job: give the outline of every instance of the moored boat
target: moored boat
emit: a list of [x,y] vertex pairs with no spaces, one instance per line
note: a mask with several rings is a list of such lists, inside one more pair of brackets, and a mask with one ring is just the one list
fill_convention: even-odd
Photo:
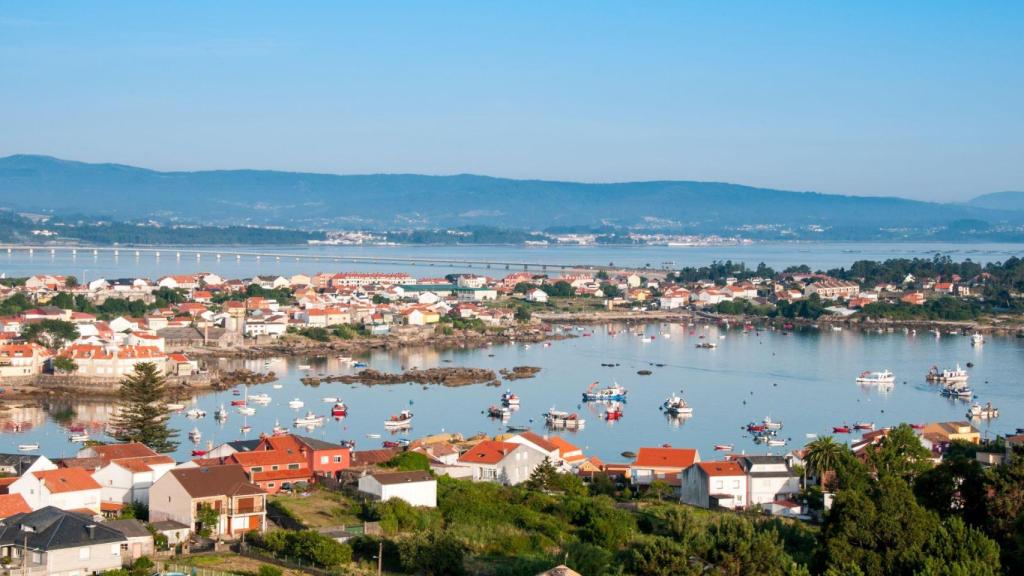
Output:
[[714,446],[714,450],[717,451],[732,451],[734,447],[733,444],[715,444]]
[[628,391],[617,383],[603,388],[597,389],[598,382],[594,382],[590,386],[587,391],[583,393],[583,400],[588,402],[593,401],[625,401]]
[[39,449],[39,443],[31,443],[29,444],[18,444],[18,450],[25,452],[35,451]]
[[971,337],[971,344],[975,346],[979,346],[984,344],[985,340],[983,335],[979,333],[974,333]]
[[693,408],[687,404],[683,398],[678,396],[673,393],[670,397],[663,402],[662,409],[672,416],[683,416],[692,415],[693,411]]
[[492,418],[509,419],[512,413],[510,408],[506,406],[495,406],[491,405],[487,411],[487,415]]
[[304,406],[304,402],[298,398],[296,398],[288,402],[289,408],[296,409],[302,408]]
[[392,415],[384,424],[386,428],[401,428],[410,426],[413,418],[413,414],[409,409],[404,409],[397,415]]
[[929,382],[946,383],[952,383],[967,382],[969,378],[967,371],[962,369],[958,363],[954,369],[944,369],[940,371],[936,366],[933,366],[926,377]]
[[847,434],[851,433],[851,428],[845,424],[841,426],[833,426],[832,432],[838,434]]
[[585,424],[585,420],[580,418],[578,414],[557,410],[553,406],[549,411],[544,414],[545,421],[548,426],[555,428],[578,429],[582,429]]
[[964,399],[969,399],[973,397],[973,389],[963,383],[959,385],[947,385],[940,390],[940,394],[945,397]]
[[310,411],[305,416],[297,417],[293,422],[296,427],[314,427],[323,424],[324,420],[324,416],[317,415]]
[[342,417],[347,416],[347,407],[344,402],[338,401],[332,406],[331,413],[333,417]]
[[255,414],[256,412],[255,408],[248,406],[240,406],[236,408],[238,413],[246,416]]
[[228,412],[223,404],[222,404],[219,409],[215,411],[215,419],[222,421],[227,419],[228,415]]
[[989,402],[984,405],[977,403],[972,404],[966,415],[969,419],[993,419],[999,417],[999,409],[992,406],[991,402]]
[[70,435],[69,440],[74,443],[84,443],[90,441],[90,436],[87,431],[85,432],[78,432]]
[[503,405],[510,407],[519,406],[520,402],[519,397],[510,390],[506,390],[501,397],[501,401]]
[[195,443],[201,442],[202,435],[200,430],[196,426],[189,432],[188,436],[191,441]]
[[623,415],[623,411],[621,403],[615,402],[610,406],[608,407],[604,413],[604,418],[609,421],[613,421],[621,419]]
[[856,382],[860,384],[869,384],[886,385],[895,383],[895,376],[891,371],[887,370],[877,372],[867,371],[863,372],[857,377]]
[[194,408],[186,411],[186,417],[193,419],[198,419],[206,417],[206,411],[198,408]]
[[866,431],[874,430],[875,426],[874,423],[870,422],[862,421],[854,423],[853,428],[856,430],[868,430]]

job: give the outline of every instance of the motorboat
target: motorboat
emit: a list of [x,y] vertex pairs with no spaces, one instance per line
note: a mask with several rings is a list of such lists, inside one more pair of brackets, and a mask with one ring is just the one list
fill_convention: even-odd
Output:
[[714,450],[717,451],[732,451],[734,447],[733,444],[715,444],[714,446]]
[[223,404],[222,404],[219,409],[214,412],[215,419],[222,421],[228,419],[228,412]]
[[332,417],[342,417],[347,416],[347,407],[344,402],[338,401],[332,406],[331,413]]
[[189,439],[193,442],[196,443],[200,442],[202,435],[201,431],[195,426],[188,434]]
[[280,425],[279,420],[275,420],[275,424],[272,430],[272,435],[279,435],[288,434],[288,429]]
[[298,371],[299,370],[308,371],[312,369],[310,365],[306,364],[301,364],[297,366]]
[[628,391],[617,383],[603,388],[597,389],[598,382],[594,382],[589,387],[587,391],[583,393],[583,401],[587,402],[594,401],[625,401]]
[[580,418],[578,414],[557,410],[553,407],[543,415],[547,425],[554,428],[561,428],[578,430],[583,428],[585,424],[585,420]]
[[516,433],[527,432],[531,429],[529,426],[517,425],[506,425],[506,431],[510,433]]
[[185,405],[181,403],[166,403],[165,408],[169,411],[179,411],[184,409]]
[[717,344],[712,342],[705,342],[701,343],[697,343],[695,347],[699,349],[713,349],[717,348]]
[[325,403],[331,403],[331,404],[339,402],[339,398],[335,397],[327,396],[328,397],[323,397],[322,400]]
[[766,444],[771,447],[780,447],[786,445],[787,441],[782,439],[771,438],[766,441]]
[[866,371],[861,373],[855,381],[859,384],[866,384],[887,385],[895,383],[895,376],[890,370],[884,370],[883,371],[877,372]]
[[685,416],[692,415],[693,411],[692,407],[688,405],[684,399],[674,394],[672,394],[669,398],[664,401],[662,405],[662,409],[669,414],[673,416]]
[[296,398],[288,402],[289,408],[294,409],[299,409],[304,406],[304,402],[298,398]]
[[505,420],[511,417],[512,411],[509,407],[505,406],[493,406],[493,405],[488,408],[487,413],[488,417],[495,418],[499,418]]
[[266,405],[270,403],[272,399],[270,396],[264,393],[257,394],[248,396],[248,400],[257,404]]
[[772,431],[776,431],[781,430],[783,426],[782,422],[778,421],[774,421],[770,416],[766,416],[762,422],[766,430]]
[[968,385],[946,385],[940,392],[942,396],[951,398],[968,399],[973,398],[973,391]]
[[987,402],[984,406],[978,403],[973,403],[966,415],[969,419],[993,419],[999,417],[999,409],[992,406],[991,402]]
[[501,397],[501,402],[504,406],[513,407],[518,407],[520,403],[520,398],[510,390],[506,390]]
[[840,426],[834,426],[832,429],[833,433],[838,434],[847,434],[851,433],[851,427],[845,425]]
[[206,411],[198,408],[194,408],[186,411],[186,417],[192,419],[198,419],[203,418],[207,415]]
[[31,443],[29,444],[19,444],[17,448],[20,451],[24,452],[28,452],[35,451],[39,449],[39,443]]
[[874,423],[870,422],[863,421],[859,421],[853,425],[853,429],[858,430],[864,430],[869,431],[874,430],[875,426]]
[[345,439],[347,440],[341,440],[339,443],[340,446],[351,449],[355,448],[356,444],[355,440],[351,440]]
[[381,438],[381,434],[377,433],[368,433],[367,432],[366,437],[372,439],[377,439]]
[[272,384],[272,389],[281,389],[283,388],[283,384],[275,383],[277,384]]
[[84,443],[90,441],[90,436],[88,432],[84,431],[85,432],[80,432],[70,435],[69,440],[74,443]]
[[317,415],[310,411],[305,416],[299,417],[294,420],[294,425],[298,427],[314,427],[323,424],[324,420],[324,416]]
[[243,399],[240,399],[236,400],[232,400],[230,403],[231,406],[246,406],[247,402],[247,401]]
[[979,346],[984,344],[985,340],[983,335],[979,333],[974,333],[971,337],[971,344],[974,346]]
[[244,434],[245,434],[251,431],[253,429],[247,424],[242,424],[244,425],[240,427],[240,432]]
[[962,369],[958,363],[954,369],[944,369],[940,371],[936,366],[933,366],[926,377],[929,382],[933,382],[949,384],[954,383],[967,382],[969,378],[967,371]]
[[386,428],[396,429],[410,426],[413,418],[413,414],[409,409],[404,409],[397,415],[392,415],[384,424]]
[[242,415],[247,416],[255,414],[256,412],[255,408],[248,406],[241,406],[237,408],[237,412]]

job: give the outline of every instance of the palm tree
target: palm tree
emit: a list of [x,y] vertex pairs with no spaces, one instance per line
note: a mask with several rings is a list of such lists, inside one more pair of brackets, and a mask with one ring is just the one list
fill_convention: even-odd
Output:
[[845,446],[836,442],[832,436],[824,436],[808,444],[804,458],[805,464],[805,470],[813,471],[819,478],[823,478],[826,472],[834,470],[840,459]]

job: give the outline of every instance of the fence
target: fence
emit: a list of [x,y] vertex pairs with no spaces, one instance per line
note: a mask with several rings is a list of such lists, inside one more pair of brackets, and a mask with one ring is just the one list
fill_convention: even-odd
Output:
[[162,572],[179,573],[191,576],[236,576],[236,573],[179,563],[171,562],[162,562]]

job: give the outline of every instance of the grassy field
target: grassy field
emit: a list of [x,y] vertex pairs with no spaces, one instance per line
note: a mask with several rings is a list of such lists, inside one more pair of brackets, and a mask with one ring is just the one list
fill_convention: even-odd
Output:
[[270,496],[272,500],[288,510],[309,528],[330,527],[344,525],[360,524],[360,520],[357,518],[358,504],[349,500],[342,494],[326,490],[313,490],[305,494],[281,494]]
[[[173,563],[182,564],[234,574],[257,574],[261,566],[266,565],[275,566],[256,559],[230,553],[219,553],[215,554],[192,556]],[[298,570],[283,569],[283,576],[301,576],[306,573]]]

